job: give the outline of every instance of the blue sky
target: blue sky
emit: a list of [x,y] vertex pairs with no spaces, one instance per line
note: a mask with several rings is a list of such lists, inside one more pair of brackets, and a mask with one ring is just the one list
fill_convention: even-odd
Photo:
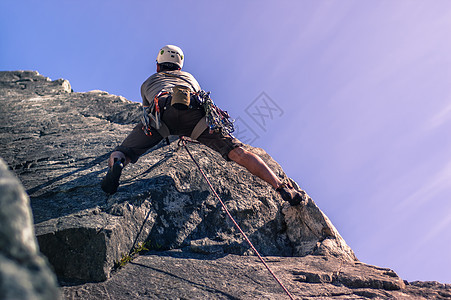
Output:
[[67,78],[76,92],[98,89],[123,96],[132,101],[140,101],[139,89],[142,82],[154,72],[156,53],[164,44],[175,44],[183,49],[186,57],[185,70],[193,73],[204,89],[211,91],[214,101],[238,119],[241,137],[257,147],[262,147],[280,163],[286,172],[304,188],[331,220],[361,261],[394,269],[406,280],[434,280],[451,283],[451,137],[451,1],[388,0],[376,1],[343,0],[261,1],[33,1],[4,0],[0,4],[0,70],[36,70],[52,79]]

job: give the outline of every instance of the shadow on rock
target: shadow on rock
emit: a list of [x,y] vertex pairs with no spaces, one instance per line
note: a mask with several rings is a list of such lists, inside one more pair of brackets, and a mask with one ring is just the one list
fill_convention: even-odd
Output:
[[[30,196],[34,219],[34,223],[40,223],[53,218],[58,218],[82,211],[88,209],[104,205],[108,196],[100,189],[100,178],[106,170],[105,167],[109,152],[96,158],[84,164],[75,170],[66,173],[48,181],[27,191]],[[33,196],[33,194],[40,192],[39,196]]]

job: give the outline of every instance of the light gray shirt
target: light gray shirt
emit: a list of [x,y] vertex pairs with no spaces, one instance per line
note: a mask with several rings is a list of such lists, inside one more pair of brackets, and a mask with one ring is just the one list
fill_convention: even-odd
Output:
[[159,72],[152,75],[142,84],[141,89],[141,94],[144,107],[150,106],[150,104],[153,100],[155,96],[162,92],[171,92],[173,86],[180,85],[188,87],[195,92],[199,92],[201,88],[199,84],[195,78],[189,73],[184,71],[178,70],[173,71],[169,71]]

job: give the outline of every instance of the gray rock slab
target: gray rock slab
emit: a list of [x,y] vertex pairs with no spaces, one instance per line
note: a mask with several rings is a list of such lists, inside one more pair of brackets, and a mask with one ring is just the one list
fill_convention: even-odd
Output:
[[4,161],[0,157],[0,299],[10,300],[31,299],[59,299],[59,291],[57,287],[56,278],[52,272],[48,263],[44,256],[39,252],[32,222],[31,210],[28,197],[25,192],[23,187],[17,177],[9,171]]
[[[210,255],[174,250],[170,251],[153,252],[140,256],[115,274],[113,277],[102,283],[93,283],[71,286],[63,286],[62,291],[67,299],[227,299],[290,299],[263,265],[254,256],[222,255]],[[264,257],[267,263],[295,299],[448,299],[451,295],[451,286],[436,283],[424,284],[421,288],[416,285],[406,283],[392,270],[349,261],[333,257],[308,255],[303,257]]]
[[[118,193],[109,197],[100,190],[99,183],[106,171],[106,160],[111,150],[122,141],[140,117],[141,105],[104,92],[73,93],[67,80],[52,80],[32,71],[0,72],[0,100],[3,108],[0,112],[0,143],[8,146],[0,148],[0,153],[23,182],[31,199],[37,237],[42,251],[48,258],[60,278],[89,281],[101,281],[109,278],[114,263],[139,243],[148,240],[154,249],[189,249],[193,252],[247,254],[253,253],[212,195],[205,182],[185,151],[178,148],[176,141],[165,147],[159,145],[124,170]],[[300,256],[309,254],[330,255],[353,261],[355,256],[328,219],[304,191],[307,205],[297,208],[289,207],[272,188],[235,163],[224,161],[222,157],[205,146],[190,144],[189,148],[211,180],[229,210],[257,248],[263,255]],[[247,147],[263,158],[281,179],[289,180],[279,165],[262,149]]]
[[[0,72],[0,154],[22,182],[30,198],[36,234],[39,245],[64,285],[61,292],[69,299],[284,299],[285,294],[254,255],[219,205],[185,151],[178,148],[174,138],[169,146],[157,145],[136,163],[124,169],[118,192],[112,196],[105,195],[98,184],[107,170],[106,161],[111,150],[122,141],[140,117],[141,105],[99,90],[74,94],[68,81],[63,79],[51,80],[34,71]],[[435,282],[403,282],[393,270],[367,265],[358,261],[337,230],[306,193],[294,182],[297,189],[305,195],[305,204],[299,207],[290,207],[265,183],[234,163],[224,161],[218,154],[203,146],[189,144],[190,149],[224,201],[226,206],[274,271],[295,297],[305,299],[447,299],[451,297],[449,285]],[[32,230],[17,224],[31,224],[31,217],[22,204],[27,201],[24,193],[7,208],[2,208],[2,240],[0,293],[27,280],[36,280],[27,286],[47,299],[52,299],[53,289],[41,290],[53,279],[33,276],[45,269],[43,257],[15,272],[13,268],[15,254],[21,257],[27,250],[36,253]],[[138,257],[119,271],[112,271],[114,264],[139,244],[146,241],[154,251]],[[282,180],[290,180],[280,167],[264,150],[247,146],[267,163]],[[15,208],[26,214],[15,220],[10,210]],[[22,299],[11,292],[8,299]],[[8,247],[13,242],[20,246]],[[17,235],[9,233],[19,229]]]

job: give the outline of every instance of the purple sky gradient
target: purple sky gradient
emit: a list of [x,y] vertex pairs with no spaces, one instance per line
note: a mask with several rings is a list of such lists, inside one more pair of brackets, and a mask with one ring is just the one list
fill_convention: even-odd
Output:
[[[180,45],[186,54],[185,70],[193,73],[205,90],[210,90],[216,103],[247,123],[259,137],[251,145],[263,148],[279,162],[288,174],[303,187],[327,215],[363,262],[392,268],[405,280],[434,280],[451,283],[451,137],[451,1],[390,0],[374,1],[345,0],[300,1],[127,1],[58,1],[5,0],[0,3],[0,70],[36,70],[52,79],[67,78],[76,92],[98,89],[123,96],[132,101],[140,101],[139,89],[142,82],[155,71],[155,59],[158,49],[165,44]],[[283,116],[268,119],[263,129],[246,114],[246,108],[256,106],[262,91],[283,109]]]

